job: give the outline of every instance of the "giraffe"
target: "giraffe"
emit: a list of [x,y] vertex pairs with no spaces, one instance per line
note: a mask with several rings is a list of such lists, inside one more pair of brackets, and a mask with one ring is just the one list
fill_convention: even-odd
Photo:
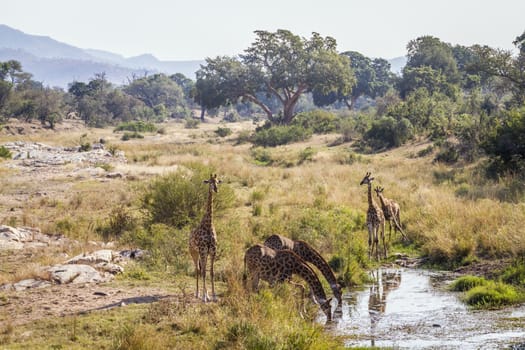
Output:
[[368,184],[368,203],[367,218],[366,222],[368,230],[368,254],[369,260],[375,251],[376,259],[380,261],[379,242],[379,234],[381,235],[381,239],[383,243],[383,249],[384,257],[387,258],[387,249],[386,249],[384,233],[385,229],[385,218],[382,209],[375,202],[372,195],[372,182],[374,178],[369,176],[372,174],[368,171],[360,183],[360,185]]
[[374,189],[381,203],[381,205],[385,218],[389,223],[389,234],[388,238],[390,241],[391,237],[392,223],[394,224],[394,228],[395,234],[399,230],[401,233],[404,240],[408,239],[401,227],[400,220],[400,207],[398,203],[393,200],[386,198],[383,194],[384,188],[378,186]]
[[304,260],[312,264],[318,268],[328,282],[338,303],[341,304],[342,300],[342,294],[341,287],[337,282],[336,278],[333,271],[323,257],[310,245],[306,242],[301,240],[295,241],[281,235],[273,234],[265,240],[264,245],[276,250],[280,250],[287,249],[291,250],[301,257]]
[[304,279],[309,285],[316,302],[320,305],[321,310],[326,314],[327,321],[331,321],[331,298],[327,299],[325,292],[320,281],[315,273],[302,258],[292,251],[288,250],[276,250],[261,244],[256,244],[246,251],[244,259],[245,269],[252,283],[248,286],[253,290],[258,291],[259,279],[267,281],[272,287],[276,283],[281,283],[286,281],[294,284],[291,280],[293,273]]
[[210,257],[210,275],[213,301],[217,301],[214,286],[214,263],[216,254],[217,242],[216,232],[212,222],[213,214],[213,194],[218,192],[217,185],[221,183],[216,174],[210,175],[210,179],[203,181],[209,185],[206,211],[199,225],[191,232],[189,240],[189,251],[195,266],[196,274],[196,291],[195,296],[199,299],[199,277],[202,276],[202,282],[203,286],[202,297],[203,302],[211,301],[206,288],[206,268],[208,256]]

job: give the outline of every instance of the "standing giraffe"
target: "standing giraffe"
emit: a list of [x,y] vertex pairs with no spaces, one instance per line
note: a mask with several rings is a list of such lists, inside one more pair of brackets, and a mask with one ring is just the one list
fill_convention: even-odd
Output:
[[400,231],[404,240],[408,239],[401,227],[400,218],[400,207],[398,203],[393,200],[387,198],[382,194],[385,188],[380,187],[376,187],[375,191],[381,203],[381,205],[385,219],[389,222],[389,234],[388,238],[390,241],[391,237],[392,221],[394,224],[394,232]]
[[372,195],[372,182],[374,178],[369,176],[372,174],[368,171],[359,185],[367,184],[368,188],[368,203],[367,218],[366,222],[368,230],[368,255],[370,260],[375,248],[376,259],[380,261],[379,242],[379,230],[380,232],[381,238],[383,245],[384,258],[387,258],[387,251],[384,234],[385,228],[385,218],[382,209],[375,202]]
[[195,266],[196,274],[196,291],[195,296],[199,299],[199,276],[202,276],[203,289],[202,300],[206,302],[211,300],[206,289],[206,268],[208,255],[210,258],[210,275],[213,301],[217,301],[214,286],[214,264],[217,246],[217,241],[216,232],[212,222],[213,214],[213,193],[217,193],[218,190],[217,185],[221,183],[216,174],[210,176],[209,180],[203,181],[209,185],[208,196],[206,211],[199,225],[191,232],[189,240],[189,250]]
[[253,246],[246,251],[244,259],[245,269],[251,282],[248,287],[257,292],[260,279],[267,281],[272,286],[276,283],[281,283],[286,281],[295,284],[291,280],[293,273],[304,279],[308,284],[315,299],[327,317],[327,321],[331,321],[331,298],[327,299],[325,292],[320,281],[315,273],[302,258],[292,251],[288,250],[275,250],[262,244],[258,244]]
[[311,246],[306,242],[301,240],[295,241],[281,235],[273,234],[265,240],[264,245],[276,250],[282,250],[286,249],[291,250],[301,257],[304,260],[316,266],[321,272],[329,284],[338,303],[341,304],[342,300],[342,294],[341,287],[337,282],[336,278],[333,271],[323,257]]

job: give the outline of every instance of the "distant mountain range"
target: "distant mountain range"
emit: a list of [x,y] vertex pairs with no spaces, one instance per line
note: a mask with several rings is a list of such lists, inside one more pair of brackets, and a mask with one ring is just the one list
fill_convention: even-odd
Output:
[[181,73],[191,79],[195,80],[195,73],[205,61],[201,60],[181,61],[162,61],[149,54],[126,58],[116,53],[92,49],[83,49],[57,41],[49,37],[28,34],[5,25],[0,24],[0,61],[15,60],[20,61],[24,71],[33,74],[33,79],[43,82],[46,86],[55,86],[65,88],[73,81],[88,81],[98,73],[105,73],[108,81],[118,85],[128,83],[128,79],[134,76],[142,76],[153,73],[163,73],[170,74]]
[[[150,54],[146,54],[127,58],[119,54],[95,49],[83,49],[58,41],[46,36],[31,35],[5,25],[0,24],[0,61],[16,60],[21,62],[23,70],[32,74],[34,80],[42,82],[47,86],[59,87],[67,89],[68,84],[74,81],[88,82],[96,73],[105,73],[107,80],[118,85],[126,84],[134,76],[143,76],[147,74],[158,73],[174,74],[181,73],[191,79],[195,80],[195,73],[205,61],[201,60],[179,61],[162,61]],[[392,71],[399,74],[406,61],[405,57],[399,57],[390,60]]]

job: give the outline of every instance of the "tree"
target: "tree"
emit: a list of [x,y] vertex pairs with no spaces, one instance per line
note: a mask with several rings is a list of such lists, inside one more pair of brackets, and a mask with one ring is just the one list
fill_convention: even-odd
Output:
[[340,54],[349,58],[350,66],[355,75],[356,83],[349,95],[345,95],[337,94],[333,92],[327,95],[325,95],[314,90],[313,95],[314,103],[319,106],[328,105],[338,101],[343,101],[350,110],[354,108],[356,100],[362,96],[367,96],[373,98],[384,95],[393,84],[393,74],[390,70],[390,66],[389,62],[383,59],[371,59],[358,52],[352,51],[348,51]]
[[177,82],[173,80],[164,74],[155,74],[153,75],[133,80],[123,90],[128,94],[140,100],[148,107],[152,109],[163,110],[156,107],[163,105],[168,112],[174,112],[178,106],[185,106],[184,92]]
[[423,36],[409,42],[407,46],[407,63],[403,70],[403,76],[398,85],[400,95],[404,98],[411,92],[421,88],[426,88],[430,93],[439,92],[443,93],[452,98],[456,97],[458,91],[456,87],[460,80],[460,76],[458,72],[457,65],[451,46],[432,36]]
[[516,57],[510,50],[495,49],[485,46],[476,45],[472,47],[476,57],[473,63],[470,64],[468,68],[471,72],[485,74],[489,76],[501,78],[508,83],[509,88],[513,95],[514,104],[518,106],[522,104],[525,100],[525,32],[516,38],[513,42],[520,51]]
[[[315,91],[325,94],[332,92],[348,95],[354,82],[354,78],[347,58],[336,53],[336,41],[330,37],[324,38],[314,32],[309,40],[293,34],[289,31],[280,29],[275,32],[256,31],[256,40],[239,58],[219,57],[215,59],[207,59],[206,64],[197,73],[195,100],[207,109],[236,102],[240,99],[252,102],[260,107],[266,114],[269,121],[275,124],[289,124],[296,115],[295,107],[303,94]],[[277,116],[257,95],[272,96],[278,100],[282,108]]]

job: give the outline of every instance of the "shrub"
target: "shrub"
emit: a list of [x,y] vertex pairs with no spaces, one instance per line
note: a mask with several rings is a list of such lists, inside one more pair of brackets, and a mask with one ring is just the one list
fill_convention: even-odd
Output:
[[200,122],[198,119],[192,118],[186,118],[185,121],[185,128],[188,129],[197,129]]
[[502,174],[508,171],[523,175],[525,168],[525,136],[525,108],[518,109],[507,112],[504,118],[493,133],[485,141],[482,146],[490,157],[493,163],[492,167],[497,174]]
[[[180,228],[192,223],[203,215],[208,194],[207,188],[203,181],[209,177],[212,172],[209,168],[199,164],[190,165],[189,171],[185,170],[179,170],[156,179],[149,184],[142,196],[142,208],[148,212],[150,223],[161,223],[175,227]],[[234,200],[234,194],[232,188],[225,184],[221,184],[214,200],[214,209],[219,210],[227,208],[231,206]]]
[[273,161],[271,154],[268,150],[262,148],[256,147],[251,150],[251,154],[254,159],[256,163],[256,164],[265,166],[270,165],[274,162]]
[[12,155],[10,151],[4,146],[0,146],[0,158],[9,159],[11,159]]
[[459,153],[456,146],[453,144],[447,141],[442,144],[439,151],[436,156],[435,155],[434,161],[438,162],[442,162],[447,164],[451,164],[456,163],[459,159]]
[[336,123],[337,119],[335,115],[328,111],[320,109],[301,113],[294,118],[294,125],[300,126],[305,129],[311,129],[315,133],[320,134],[324,134],[333,132],[336,128]]
[[217,131],[216,129],[215,132],[216,134],[221,137],[225,137],[230,135],[232,134],[232,130],[230,128],[224,127],[218,127]]
[[136,133],[141,132],[156,132],[157,130],[156,126],[152,123],[141,121],[138,121],[134,122],[127,122],[119,124],[114,130],[114,132],[123,131],[131,131]]
[[516,260],[512,265],[506,268],[503,272],[500,277],[503,282],[523,287],[525,287],[525,262],[523,258]]
[[413,138],[414,134],[413,126],[408,119],[404,118],[398,121],[392,117],[384,117],[373,123],[370,129],[365,133],[364,138],[368,145],[375,149],[398,147],[405,143],[407,141]]
[[273,147],[277,146],[305,140],[311,137],[312,131],[297,125],[284,125],[282,126],[266,126],[261,128],[257,128],[252,141],[255,145],[266,147]]
[[299,153],[299,164],[301,164],[307,161],[312,161],[314,156],[316,153],[316,152],[312,147],[308,147],[304,149]]
[[121,138],[122,141],[127,141],[131,139],[141,139],[145,137],[141,134],[137,132],[129,133],[130,132],[125,132]]

